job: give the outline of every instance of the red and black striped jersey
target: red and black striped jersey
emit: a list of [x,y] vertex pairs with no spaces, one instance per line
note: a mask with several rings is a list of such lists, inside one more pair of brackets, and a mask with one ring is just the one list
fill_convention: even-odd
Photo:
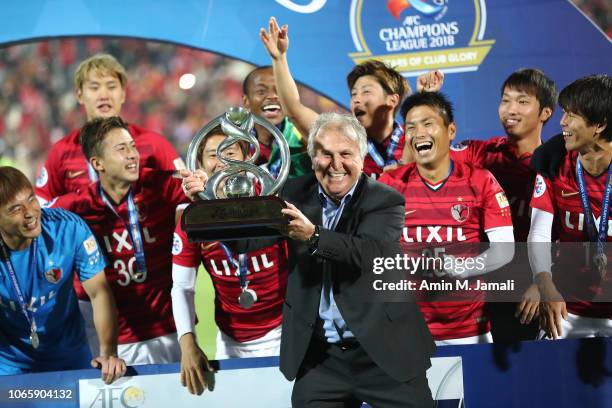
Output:
[[[248,288],[254,290],[257,295],[257,300],[251,308],[245,309],[239,305],[238,300],[241,290],[236,268],[218,242],[197,244],[188,242],[187,237],[179,222],[174,233],[173,263],[181,266],[198,268],[201,262],[210,276],[215,290],[215,319],[218,326],[223,332],[237,341],[242,342],[258,339],[280,325],[282,320],[282,308],[287,285],[287,276],[288,270],[286,241],[279,241],[272,245],[246,254]],[[239,254],[231,254],[236,260]]]
[[[91,183],[86,190],[57,197],[50,206],[63,208],[75,213],[85,220],[107,256],[108,266],[105,271],[107,279],[113,292],[118,309],[119,343],[123,344],[146,340],[175,332],[170,293],[172,284],[172,241],[175,224],[175,211],[177,205],[188,201],[182,190],[180,179],[174,178],[171,171],[158,171],[142,168],[139,180],[133,185],[133,199],[137,210],[144,250],[147,272],[143,274],[138,274],[132,241],[126,227],[129,221],[127,199],[114,206],[115,210],[121,218],[117,217],[105,204],[99,194],[98,183]],[[74,283],[79,299],[87,300],[87,296],[80,284]]]
[[530,223],[529,204],[533,188],[536,172],[530,166],[532,153],[526,153],[519,156],[515,147],[509,143],[507,137],[494,137],[486,141],[470,140],[451,146],[451,158],[456,162],[460,161],[478,167],[486,169],[492,173],[506,194],[510,205],[514,230],[515,242],[526,242],[529,231]]
[[[46,162],[37,179],[35,191],[36,195],[48,201],[57,196],[63,195],[81,190],[85,190],[92,181],[89,176],[87,162],[79,140],[79,130],[74,130],[51,147]],[[176,170],[184,167],[183,162],[172,145],[163,136],[132,124],[127,127],[134,140],[140,156],[140,168],[149,168],[159,170]]]
[[[473,167],[460,161],[454,163],[452,171],[448,178],[435,189],[420,176],[415,163],[404,166],[383,175],[380,181],[394,188],[404,195],[406,202],[405,224],[401,239],[402,243],[420,247],[425,243],[437,248],[449,245],[452,252],[453,246],[461,253],[451,253],[456,256],[476,256],[465,246],[451,245],[458,243],[478,243],[487,240],[486,231],[501,227],[512,226],[510,207],[504,192],[490,172],[484,169]],[[484,310],[484,293],[476,290],[465,293],[465,297],[461,294],[455,295],[454,299],[465,298],[466,301],[418,302],[429,328],[435,340],[442,340],[469,337],[485,333],[491,329]]]
[[[557,176],[553,181],[537,175],[530,207],[554,214],[552,236],[557,238],[561,242],[588,242],[589,240],[576,177],[576,164],[578,156],[578,152],[567,152]],[[601,283],[599,272],[591,265],[587,265],[585,260],[590,260],[591,256],[576,256],[576,251],[557,251],[553,276],[557,273],[572,274],[572,278],[561,280],[582,284],[592,283],[592,290],[600,291],[602,287],[612,288],[612,276],[608,273]],[[584,179],[588,196],[596,227],[599,228],[600,219],[604,192],[606,187],[607,171],[600,175],[594,177],[584,170]],[[612,318],[612,304],[603,302],[594,303],[585,301],[567,303],[568,312],[583,316]],[[612,209],[608,208],[609,213],[607,242],[612,242]],[[607,258],[612,260],[612,254],[608,248]]]

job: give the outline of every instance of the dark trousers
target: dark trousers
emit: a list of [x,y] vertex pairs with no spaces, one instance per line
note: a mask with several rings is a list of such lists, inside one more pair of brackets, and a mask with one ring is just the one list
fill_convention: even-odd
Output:
[[392,378],[376,365],[356,341],[344,343],[340,345],[332,345],[319,340],[314,336],[295,382],[292,395],[292,408],[359,408],[365,401],[374,408],[433,408],[433,401],[425,373],[406,382],[400,382]]

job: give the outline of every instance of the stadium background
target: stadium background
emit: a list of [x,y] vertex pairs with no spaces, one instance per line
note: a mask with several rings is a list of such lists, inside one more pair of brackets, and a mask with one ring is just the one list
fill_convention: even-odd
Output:
[[[0,165],[15,165],[33,180],[43,164],[50,146],[70,131],[84,123],[85,117],[74,96],[72,79],[74,71],[80,61],[96,52],[110,52],[128,69],[128,97],[121,113],[128,121],[162,133],[174,144],[178,152],[184,157],[189,143],[196,132],[210,120],[224,111],[228,106],[241,104],[242,96],[241,84],[244,76],[254,67],[246,63],[211,53],[175,45],[148,41],[91,37],[46,40],[0,48]],[[201,269],[198,274],[196,299],[199,321],[196,329],[199,341],[209,357],[214,356],[216,326],[213,319],[214,295],[208,274]],[[571,0],[588,16],[612,39],[612,6],[608,0]],[[304,103],[318,111],[343,110],[340,106],[302,86],[301,93]],[[178,85],[184,73],[192,73],[196,80],[191,88],[185,89]]]

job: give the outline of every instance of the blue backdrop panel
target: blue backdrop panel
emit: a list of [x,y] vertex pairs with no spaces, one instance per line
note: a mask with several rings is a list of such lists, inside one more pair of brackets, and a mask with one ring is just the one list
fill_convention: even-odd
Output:
[[[541,407],[573,408],[578,407],[608,407],[612,398],[612,338],[598,338],[594,339],[525,342],[512,346],[502,346],[495,344],[439,347],[436,357],[462,356],[465,403],[467,408],[488,407],[510,408]],[[66,401],[57,405],[66,408],[78,406],[78,379],[99,378],[99,370],[92,370],[46,373],[3,377],[0,386],[0,407],[45,407],[45,403],[25,402],[10,403],[7,397],[8,389],[22,389],[49,388],[73,390],[75,397],[71,402]],[[278,358],[255,358],[251,359],[220,360],[220,370],[235,370],[277,366]],[[176,373],[180,370],[178,364],[140,366],[130,369],[129,375],[144,375]],[[253,401],[256,396],[245,396]]]
[[[291,40],[289,58],[294,75],[298,80],[344,105],[348,106],[348,91],[345,84],[345,76],[362,54],[401,64],[402,59],[407,64],[410,56],[422,56],[421,63],[411,67],[400,67],[406,76],[413,76],[423,69],[440,68],[447,71],[445,90],[456,103],[459,132],[462,137],[486,137],[502,134],[497,113],[500,85],[509,73],[521,67],[538,67],[550,75],[561,88],[577,77],[593,73],[610,73],[612,65],[612,43],[567,0],[434,0],[255,0],[251,1],[233,0],[129,0],[66,0],[60,1],[32,0],[2,4],[3,27],[0,31],[0,45],[28,41],[39,38],[92,35],[124,36],[172,42],[223,54],[256,64],[269,64],[269,59],[258,39],[258,28],[266,26],[269,16],[276,16],[280,22],[289,24]],[[544,132],[547,137],[559,131],[557,112]],[[463,63],[457,58],[476,56],[479,61]],[[404,44],[398,37],[401,30],[404,34]]]

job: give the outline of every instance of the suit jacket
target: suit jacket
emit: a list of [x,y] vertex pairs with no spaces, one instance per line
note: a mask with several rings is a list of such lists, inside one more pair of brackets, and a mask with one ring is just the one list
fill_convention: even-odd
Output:
[[[392,256],[399,251],[399,239],[404,224],[405,208],[403,196],[391,188],[362,175],[352,197],[346,205],[334,232],[321,228],[317,251],[312,256],[306,243],[289,239],[289,266],[287,294],[283,310],[280,368],[287,379],[292,380],[296,377],[312,338],[317,324],[323,273],[331,273],[335,301],[348,327],[374,362],[389,375],[399,381],[406,381],[423,373],[430,365],[430,356],[436,348],[420,311],[414,302],[391,302],[373,301],[365,287],[371,288],[372,277],[371,259],[375,256]],[[313,174],[289,180],[285,185],[280,197],[295,205],[314,225],[322,225],[322,209],[318,191],[318,182]]]

